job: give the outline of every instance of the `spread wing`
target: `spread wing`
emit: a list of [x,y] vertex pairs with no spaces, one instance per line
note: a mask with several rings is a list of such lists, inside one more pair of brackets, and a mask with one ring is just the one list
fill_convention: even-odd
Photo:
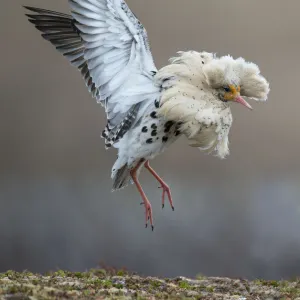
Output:
[[31,22],[35,24],[37,29],[43,32],[43,37],[51,42],[75,66],[81,71],[89,90],[96,99],[105,106],[108,122],[103,135],[106,139],[106,145],[110,146],[121,138],[138,119],[144,106],[151,101],[155,101],[159,93],[159,87],[154,84],[153,76],[157,70],[154,64],[150,49],[146,31],[139,21],[130,10],[124,0],[68,0],[72,11],[72,16],[41,9],[25,7],[38,14],[28,15]]

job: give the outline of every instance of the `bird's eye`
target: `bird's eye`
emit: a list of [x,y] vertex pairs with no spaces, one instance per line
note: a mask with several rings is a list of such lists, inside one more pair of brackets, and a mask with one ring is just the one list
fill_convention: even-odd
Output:
[[230,88],[228,87],[223,87],[223,88],[226,92],[230,92]]

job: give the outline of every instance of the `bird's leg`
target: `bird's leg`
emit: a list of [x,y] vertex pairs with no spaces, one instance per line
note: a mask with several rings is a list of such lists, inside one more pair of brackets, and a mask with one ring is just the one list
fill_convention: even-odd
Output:
[[162,208],[164,208],[165,199],[165,195],[167,194],[171,208],[174,210],[174,207],[171,194],[171,191],[169,187],[162,179],[154,170],[150,165],[148,160],[147,160],[144,165],[147,170],[152,174],[161,185],[162,190],[163,188],[162,201]]
[[137,171],[144,161],[142,159],[137,165],[137,166],[133,168],[130,172],[132,178],[143,200],[143,203],[145,207],[146,213],[145,211],[146,223],[146,228],[148,225],[148,221],[150,220],[152,231],[154,230],[153,220],[151,203],[150,202],[147,198],[137,177]]

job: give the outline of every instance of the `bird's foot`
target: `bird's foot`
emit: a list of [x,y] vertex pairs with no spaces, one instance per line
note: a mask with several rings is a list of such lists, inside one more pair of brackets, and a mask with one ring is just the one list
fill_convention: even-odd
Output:
[[165,196],[167,195],[170,205],[173,211],[175,210],[173,203],[171,192],[171,190],[167,184],[162,184],[162,186],[158,187],[163,189],[162,198],[162,208],[166,207],[165,206]]
[[146,221],[145,228],[147,228],[149,223],[150,223],[152,231],[154,230],[153,219],[153,215],[152,208],[150,202],[148,203],[142,203],[145,205],[145,209]]

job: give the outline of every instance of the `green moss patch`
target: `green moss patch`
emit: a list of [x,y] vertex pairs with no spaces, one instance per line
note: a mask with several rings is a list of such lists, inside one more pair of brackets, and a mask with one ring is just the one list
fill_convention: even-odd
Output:
[[11,270],[4,273],[0,274],[0,299],[28,299],[32,300],[39,299],[151,299],[232,299],[240,300],[273,299],[294,299],[300,296],[300,284],[298,280],[292,281],[274,281],[260,280],[250,281],[239,279],[233,279],[227,278],[198,276],[194,279],[181,277],[173,278],[142,277],[128,272],[124,270],[113,271],[104,269],[94,269],[87,272],[72,272],[60,270],[42,275],[33,273],[26,271],[19,273]]

